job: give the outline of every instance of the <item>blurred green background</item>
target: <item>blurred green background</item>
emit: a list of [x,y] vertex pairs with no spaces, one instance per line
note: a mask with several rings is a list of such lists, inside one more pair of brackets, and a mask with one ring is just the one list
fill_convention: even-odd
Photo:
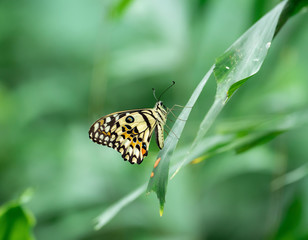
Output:
[[[303,177],[307,173],[308,139],[308,129],[305,125],[281,135],[270,142],[239,155],[230,152],[215,156],[202,163],[185,167],[169,184],[164,215],[161,219],[158,213],[158,202],[155,195],[143,196],[120,212],[112,221],[99,231],[93,231],[93,219],[109,206],[148,180],[159,148],[152,142],[149,155],[142,164],[137,166],[125,163],[117,151],[92,143],[88,137],[88,128],[97,118],[116,111],[154,106],[155,100],[152,94],[152,86],[159,93],[174,80],[177,84],[163,96],[164,104],[170,107],[174,104],[185,105],[192,92],[217,57],[221,54],[257,20],[276,5],[279,1],[251,0],[211,0],[102,1],[98,0],[86,1],[67,0],[41,1],[0,1],[0,124],[1,128],[0,173],[0,205],[16,197],[28,187],[34,187],[34,196],[27,206],[37,219],[34,234],[37,239],[275,239],[308,239],[308,179],[304,177],[294,183],[275,191],[271,189],[272,180],[297,168],[304,167]],[[300,13],[288,21],[275,39],[260,72],[241,87],[223,110],[209,134],[214,135],[229,122],[253,119],[294,112],[308,108],[308,21],[307,14]],[[212,103],[216,88],[215,79],[211,78],[194,108],[179,143],[179,150],[192,141],[202,118]]]

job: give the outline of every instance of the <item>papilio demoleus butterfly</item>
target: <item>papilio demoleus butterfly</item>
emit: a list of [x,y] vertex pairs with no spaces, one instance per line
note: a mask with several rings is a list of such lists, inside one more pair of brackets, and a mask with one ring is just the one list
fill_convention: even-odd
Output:
[[159,99],[169,88],[175,84],[174,80],[172,84],[157,99],[155,95],[155,90],[153,89],[154,96],[157,101],[153,108],[138,109],[125,111],[116,112],[103,117],[94,122],[89,131],[89,136],[92,141],[102,145],[107,146],[116,150],[120,153],[125,161],[128,161],[132,164],[140,164],[148,153],[149,146],[153,131],[155,130],[156,136],[156,141],[159,148],[162,149],[164,145],[164,128],[167,118],[168,110]]

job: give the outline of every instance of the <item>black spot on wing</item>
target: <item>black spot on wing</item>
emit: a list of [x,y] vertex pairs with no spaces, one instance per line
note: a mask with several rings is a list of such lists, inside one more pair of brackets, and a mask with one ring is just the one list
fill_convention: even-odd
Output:
[[125,125],[126,128],[130,130],[132,127],[129,125]]
[[151,126],[149,121],[148,118],[144,113],[140,112],[140,113],[142,116],[147,125],[148,128],[151,129]]
[[[130,112],[125,112],[106,116],[98,120],[90,127],[89,134],[90,139],[95,142],[102,145],[107,145],[107,147],[113,148],[122,154],[122,158],[126,161],[128,161],[132,164],[140,164],[148,153],[147,148],[142,152],[142,145],[137,143],[146,140],[139,136],[144,136],[144,130],[140,134],[137,125],[133,127],[129,124],[121,125],[122,121],[128,120],[127,123],[131,123],[132,120],[135,121],[134,117],[127,114],[128,113],[135,113],[137,112],[142,115],[143,119],[147,125],[147,129],[152,129],[149,120],[149,116],[146,111],[143,115],[140,111],[135,110]],[[93,125],[99,121],[99,127]],[[126,148],[124,144],[125,140],[129,142],[129,146],[126,141]],[[136,152],[133,147],[135,147],[140,152]],[[124,120],[123,117],[127,117]],[[106,118],[108,121],[106,123]],[[107,119],[108,117],[111,119]],[[134,143],[134,145],[130,144]],[[144,152],[144,154],[141,153]]]

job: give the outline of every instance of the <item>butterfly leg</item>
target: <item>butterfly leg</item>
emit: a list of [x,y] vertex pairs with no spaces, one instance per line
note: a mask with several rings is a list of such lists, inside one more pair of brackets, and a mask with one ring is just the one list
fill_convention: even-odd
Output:
[[166,123],[165,126],[170,132],[172,132],[175,137],[179,140],[179,138],[177,136],[172,130],[169,126],[168,127]]
[[[171,113],[172,115],[172,116],[181,121],[187,121],[187,119],[181,119],[176,116],[171,110],[171,108],[168,113]],[[169,118],[169,120],[170,120],[170,119]]]
[[171,110],[172,110],[177,107],[182,108],[193,108],[189,106],[184,106],[176,104],[172,106]]

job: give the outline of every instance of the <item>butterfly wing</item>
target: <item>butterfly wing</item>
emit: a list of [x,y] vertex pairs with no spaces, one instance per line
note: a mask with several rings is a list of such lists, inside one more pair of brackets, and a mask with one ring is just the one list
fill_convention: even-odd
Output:
[[152,113],[153,109],[143,109],[141,110],[135,110],[119,112],[108,115],[97,120],[91,127],[89,131],[89,137],[95,142],[113,148],[119,152],[120,152],[124,160],[128,160],[132,164],[136,163],[140,164],[145,156],[147,156],[150,141],[153,131],[157,125],[157,121]]
[[164,146],[164,125],[159,122],[158,122],[155,128],[156,137],[156,141],[159,148],[162,149]]

